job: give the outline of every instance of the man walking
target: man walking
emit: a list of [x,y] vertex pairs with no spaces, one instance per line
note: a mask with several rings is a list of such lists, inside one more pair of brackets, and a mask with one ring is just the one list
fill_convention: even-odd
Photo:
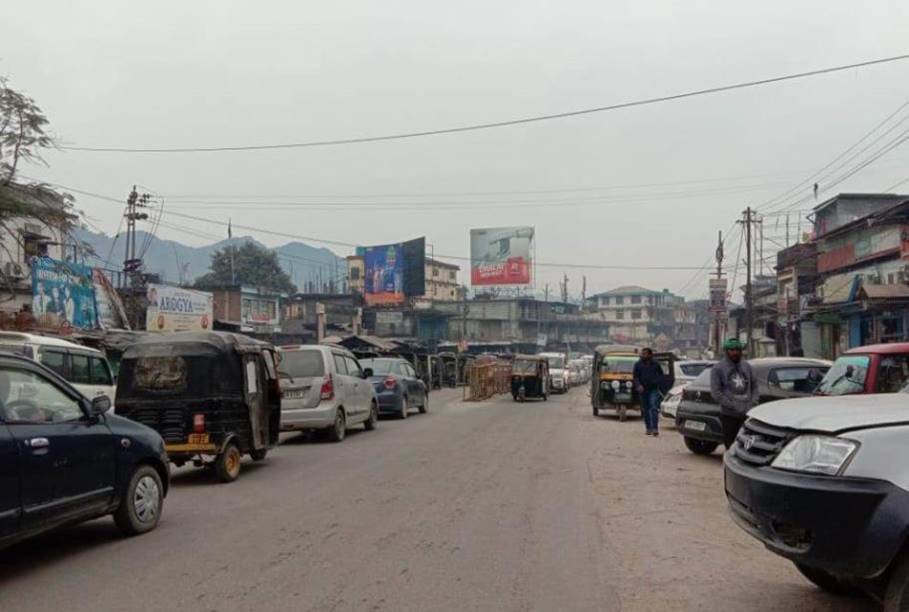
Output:
[[725,357],[711,369],[711,393],[720,406],[726,448],[730,449],[735,440],[738,432],[746,418],[748,411],[759,402],[759,388],[750,365],[742,359],[743,346],[738,339],[727,339],[724,345]]
[[660,385],[664,374],[660,365],[653,360],[653,351],[649,348],[644,348],[641,352],[641,357],[635,365],[633,370],[634,386],[638,393],[641,401],[641,407],[646,430],[646,435],[659,436],[659,413],[661,396]]

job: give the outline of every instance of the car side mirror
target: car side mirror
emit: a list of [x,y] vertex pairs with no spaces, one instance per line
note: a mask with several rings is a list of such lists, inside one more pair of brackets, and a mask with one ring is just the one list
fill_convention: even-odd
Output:
[[101,395],[92,399],[90,407],[90,416],[94,417],[98,417],[106,413],[112,407],[111,399],[106,395]]
[[373,369],[369,368],[365,368],[363,371],[363,378],[368,378],[373,376]]

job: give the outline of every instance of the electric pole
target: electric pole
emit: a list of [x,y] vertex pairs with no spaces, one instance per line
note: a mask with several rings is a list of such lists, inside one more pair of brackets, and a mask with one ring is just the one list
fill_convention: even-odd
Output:
[[150,197],[147,193],[139,195],[134,185],[128,197],[126,213],[127,225],[126,247],[123,271],[129,286],[134,287],[138,285],[138,277],[142,267],[142,260],[136,258],[136,221],[147,220],[150,216],[145,212],[140,212],[140,209],[147,208]]
[[724,254],[722,231],[718,232],[718,244],[715,255],[717,265],[715,287],[713,282],[711,287],[710,296],[714,322],[713,337],[714,355],[721,355],[723,321],[726,316],[726,287],[722,269]]
[[746,348],[749,358],[753,357],[754,353],[752,349],[753,317],[752,276],[752,217],[753,213],[750,205],[744,213],[745,217],[744,221],[745,225],[746,247],[746,289],[745,293],[746,311]]

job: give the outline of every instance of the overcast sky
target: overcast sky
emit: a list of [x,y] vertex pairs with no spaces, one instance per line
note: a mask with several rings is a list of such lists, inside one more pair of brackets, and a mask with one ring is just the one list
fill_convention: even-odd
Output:
[[[897,0],[870,4],[822,1],[778,2],[509,1],[209,2],[33,1],[19,4],[0,20],[0,73],[39,101],[63,144],[135,147],[181,147],[276,143],[376,135],[479,123],[597,106],[907,53],[908,3]],[[26,175],[122,199],[135,182],[166,196],[168,210],[286,233],[361,244],[390,242],[425,235],[437,254],[467,256],[469,228],[527,223],[536,227],[538,262],[699,267],[712,255],[717,231],[729,227],[745,206],[761,204],[826,164],[909,98],[909,61],[639,108],[493,130],[388,142],[291,150],[157,155],[60,151],[46,155],[50,167],[25,166]],[[680,290],[693,297],[706,294],[706,278],[690,283],[691,271],[567,270],[573,295],[586,273],[589,293],[628,283]],[[832,191],[879,191],[909,175],[909,145],[890,154]],[[198,245],[226,235],[224,226],[167,216],[158,235]],[[77,201],[92,223],[112,234],[118,229],[120,206],[81,195]],[[424,203],[418,210],[380,206],[363,209],[298,206],[302,203]],[[283,204],[199,205],[197,196]],[[565,270],[540,265],[538,282],[556,284]],[[290,239],[236,228],[274,247]],[[767,234],[782,234],[777,217],[766,221]],[[433,194],[403,198],[388,194]]]

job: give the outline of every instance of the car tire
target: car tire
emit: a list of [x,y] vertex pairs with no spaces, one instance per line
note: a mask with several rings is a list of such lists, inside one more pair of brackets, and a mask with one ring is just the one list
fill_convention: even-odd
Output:
[[425,414],[428,412],[429,404],[429,395],[427,392],[424,396],[424,400],[422,405],[420,406],[419,411],[421,414]]
[[699,455],[711,455],[719,445],[719,443],[701,440],[685,436],[683,439],[686,447],[692,453]]
[[113,516],[116,525],[126,535],[137,535],[150,531],[157,526],[163,509],[164,489],[160,476],[154,468],[148,465],[140,465],[133,473],[124,492],[118,508]]
[[367,431],[371,431],[375,429],[377,424],[378,418],[378,413],[377,406],[375,401],[371,402],[369,418],[364,422],[364,429]]
[[[848,583],[843,581],[834,575],[821,569],[808,566],[798,563],[794,563],[799,572],[812,583],[824,591],[832,594],[841,595],[849,595],[858,593],[858,589]],[[892,610],[902,610],[907,608],[896,607]],[[907,606],[909,606],[909,594],[907,594]]]
[[227,483],[235,481],[239,476],[241,468],[241,462],[242,456],[237,445],[233,442],[229,442],[221,453],[216,457],[215,464],[215,470],[218,480],[223,483]]
[[327,429],[327,437],[329,441],[337,443],[343,441],[346,435],[346,416],[343,409],[337,408],[335,420],[333,425]]
[[398,415],[400,419],[404,419],[408,418],[409,412],[409,407],[408,398],[405,396],[402,397],[401,409]]
[[249,454],[253,461],[259,462],[264,460],[267,456],[268,450],[266,447],[261,449],[252,449]]

